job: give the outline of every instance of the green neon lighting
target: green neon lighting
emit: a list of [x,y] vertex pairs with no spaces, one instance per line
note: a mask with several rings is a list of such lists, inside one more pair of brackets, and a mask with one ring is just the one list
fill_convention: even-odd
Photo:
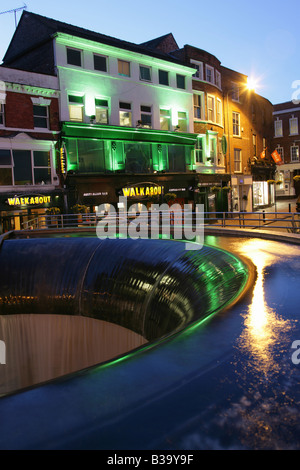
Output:
[[161,131],[150,129],[125,128],[118,126],[104,126],[95,124],[91,125],[86,123],[78,123],[64,122],[62,126],[62,136],[66,137],[87,138],[92,138],[117,140],[140,141],[162,143],[171,143],[183,145],[195,145],[197,138],[195,134],[182,133],[176,132]]

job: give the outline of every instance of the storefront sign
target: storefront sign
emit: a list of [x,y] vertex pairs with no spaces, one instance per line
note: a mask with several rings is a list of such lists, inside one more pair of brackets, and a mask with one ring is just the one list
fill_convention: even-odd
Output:
[[34,206],[51,203],[51,196],[33,195],[29,196],[25,196],[27,197],[21,196],[17,196],[10,198],[7,199],[7,204],[12,207],[21,206]]
[[108,196],[108,192],[107,191],[103,191],[101,192],[95,192],[83,193],[83,196],[86,197],[104,196]]
[[122,188],[121,192],[122,196],[130,198],[145,199],[153,196],[157,196],[162,195],[164,191],[164,187],[158,185],[154,183],[139,183],[137,184],[131,185],[124,188]]

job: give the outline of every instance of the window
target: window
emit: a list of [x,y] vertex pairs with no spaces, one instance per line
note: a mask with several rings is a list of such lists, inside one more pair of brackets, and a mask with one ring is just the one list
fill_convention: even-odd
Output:
[[51,184],[51,176],[50,151],[15,150],[4,150],[0,150],[0,185],[38,185]]
[[152,127],[152,111],[151,106],[141,105],[140,109],[141,111],[141,124],[143,127],[150,128]]
[[241,172],[241,150],[235,148],[234,151],[234,172]]
[[185,89],[185,76],[178,74],[176,74],[176,80],[177,88],[184,89]]
[[168,72],[163,70],[159,70],[159,84],[166,85],[168,86],[169,84],[169,76]]
[[235,112],[232,113],[233,125],[233,135],[238,136],[240,136],[240,114]]
[[293,117],[289,119],[290,133],[290,135],[297,135],[298,133],[298,118],[295,118],[293,115]]
[[217,124],[222,125],[222,103],[220,99],[217,99],[216,102],[216,113],[217,117],[216,120]]
[[68,64],[77,66],[81,67],[82,63],[81,56],[81,51],[76,49],[67,48],[67,62]]
[[208,95],[207,98],[207,107],[208,117],[208,121],[210,121],[214,122],[215,120],[215,98],[212,96]]
[[208,65],[206,65],[206,81],[212,83],[214,83],[215,82],[214,77],[214,71],[213,67],[212,67]]
[[254,133],[252,137],[253,145],[253,155],[256,156],[257,154],[257,138],[255,134]]
[[208,159],[213,166],[216,162],[217,152],[217,141],[215,137],[210,137],[209,140],[209,157]]
[[160,129],[163,130],[170,130],[171,122],[170,110],[164,109],[160,109]]
[[132,125],[132,118],[131,105],[130,103],[120,102],[119,105],[119,111],[120,125],[122,126],[131,127]]
[[169,171],[172,172],[185,172],[186,170],[186,151],[187,151],[184,146],[178,145],[169,145],[168,148],[168,155]]
[[220,72],[216,70],[216,83],[217,87],[221,89],[221,74]]
[[276,149],[281,158],[282,161],[284,161],[284,151],[283,147],[278,146]]
[[0,185],[2,186],[6,186],[11,185],[13,184],[12,175],[12,163],[11,154],[10,150],[0,149]]
[[141,64],[139,68],[140,74],[140,80],[145,81],[151,81],[151,68],[146,66],[141,66]]
[[195,153],[196,163],[204,163],[204,151],[203,138],[198,138],[196,144]]
[[198,79],[203,80],[203,64],[202,62],[196,61],[191,59],[191,66],[195,68],[196,70],[195,75],[194,73],[193,77]]
[[291,162],[294,162],[299,161],[299,146],[294,145],[292,146],[291,147]]
[[50,156],[50,152],[46,151],[33,151],[33,180],[35,185],[44,184],[51,184],[51,175]]
[[275,132],[275,137],[282,137],[283,135],[282,121],[278,119],[274,122]]
[[95,105],[96,111],[95,120],[97,124],[107,124],[109,123],[108,114],[109,110],[108,101],[104,99],[97,99],[96,97],[95,101]]
[[94,55],[94,69],[98,71],[108,72],[107,71],[107,57],[95,54]]
[[4,118],[4,104],[1,104],[0,102],[0,126],[4,126],[5,123]]
[[121,60],[118,60],[118,71],[119,75],[126,76],[130,77],[130,62],[125,61]]
[[203,94],[195,94],[193,95],[194,113],[194,119],[203,119],[204,115],[204,109],[203,105],[204,101],[203,98]]
[[185,112],[179,111],[178,114],[178,122],[179,130],[182,132],[186,132],[187,130],[187,113]]
[[238,84],[233,82],[232,85],[232,100],[235,101],[239,102],[239,86]]
[[71,121],[75,121],[82,122],[83,120],[83,107],[84,105],[83,100],[83,96],[70,95],[68,96],[69,106],[69,113],[70,119]]
[[34,125],[35,128],[49,128],[48,111],[48,106],[33,105],[33,109]]

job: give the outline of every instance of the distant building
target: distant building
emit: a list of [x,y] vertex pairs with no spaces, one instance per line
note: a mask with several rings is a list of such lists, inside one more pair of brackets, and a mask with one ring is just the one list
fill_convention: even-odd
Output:
[[293,178],[297,175],[300,175],[299,145],[300,143],[299,125],[300,115],[300,105],[291,101],[274,105],[273,117],[274,119],[274,148],[280,156],[282,161],[277,165],[276,174],[276,179],[281,182],[277,187],[276,191],[278,195],[290,197],[295,197],[295,182]]
[[20,229],[30,225],[29,221],[39,214],[44,213],[46,208],[56,205],[63,206],[63,197],[58,176],[56,172],[56,142],[59,135],[59,110],[58,106],[59,98],[58,81],[56,77],[0,67],[0,218],[1,230]]

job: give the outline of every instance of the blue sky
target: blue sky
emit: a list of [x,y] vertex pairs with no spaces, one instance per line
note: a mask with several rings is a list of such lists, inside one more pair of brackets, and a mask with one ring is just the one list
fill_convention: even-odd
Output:
[[[292,83],[300,79],[299,57],[300,53],[300,37],[297,26],[300,16],[300,0],[275,1],[267,0],[238,1],[234,0],[216,0],[212,2],[197,0],[138,0],[87,0],[83,2],[76,0],[52,0],[48,2],[37,0],[25,0],[27,10],[131,42],[138,43],[172,32],[179,46],[189,44],[205,50],[213,54],[221,61],[222,65],[258,79],[257,93],[269,99],[273,104],[291,100],[293,91]],[[14,13],[0,14],[0,60],[1,62],[15,29]],[[24,6],[23,0],[0,0],[0,12]],[[22,13],[17,12],[17,21]]]

